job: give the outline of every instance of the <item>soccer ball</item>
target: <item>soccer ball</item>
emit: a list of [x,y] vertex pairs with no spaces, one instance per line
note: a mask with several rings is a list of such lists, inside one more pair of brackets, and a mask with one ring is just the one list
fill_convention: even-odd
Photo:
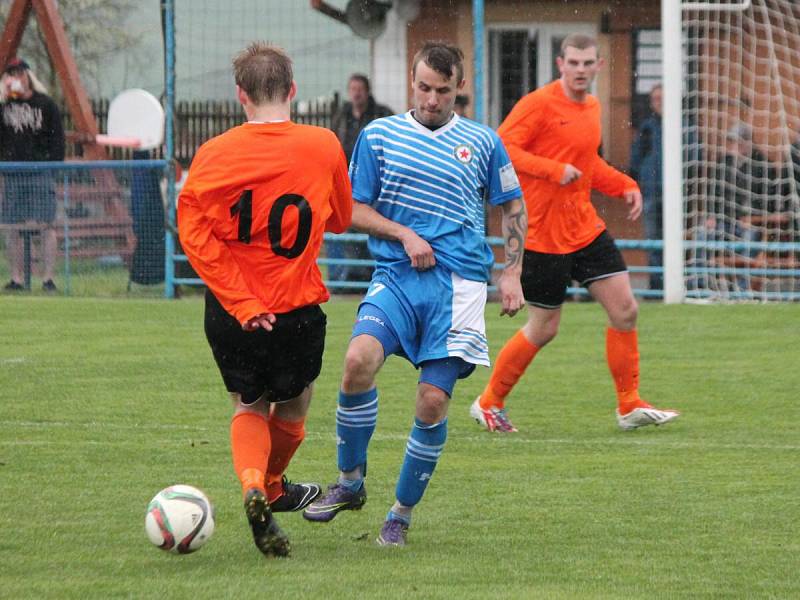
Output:
[[207,496],[197,488],[187,485],[175,485],[164,489],[154,496],[147,508],[145,522],[146,533],[153,544],[166,551],[183,554],[194,552],[204,545],[214,532],[215,524],[215,510]]

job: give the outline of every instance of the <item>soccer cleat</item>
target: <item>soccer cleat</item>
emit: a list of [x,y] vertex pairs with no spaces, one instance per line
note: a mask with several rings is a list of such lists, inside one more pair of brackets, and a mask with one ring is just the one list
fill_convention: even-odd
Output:
[[680,414],[678,411],[657,409],[645,403],[645,405],[638,407],[623,415],[617,409],[616,414],[618,426],[624,430],[630,430],[649,425],[663,425],[677,418]]
[[384,522],[376,543],[381,546],[406,546],[406,541],[407,533],[409,526],[403,521],[395,519],[389,519]]
[[3,287],[4,291],[22,291],[26,288],[23,285],[13,280],[11,280]]
[[479,395],[470,407],[470,415],[481,425],[491,432],[496,432],[510,433],[519,431],[511,422],[504,407],[503,409],[492,407],[489,409],[485,409],[480,406],[480,397]]
[[270,503],[270,509],[272,513],[283,512],[292,512],[300,510],[304,508],[320,495],[321,491],[321,487],[315,483],[293,483],[283,476],[282,484],[283,490],[283,494],[274,501]]
[[288,538],[278,525],[272,515],[265,493],[256,487],[247,491],[244,504],[245,510],[252,532],[255,545],[264,554],[268,556],[288,556],[290,552],[290,544]]
[[340,511],[347,510],[360,510],[365,503],[367,498],[365,486],[362,484],[361,488],[355,492],[338,483],[328,487],[326,494],[313,502],[307,507],[303,513],[303,517],[307,520],[317,522],[327,522],[332,520]]

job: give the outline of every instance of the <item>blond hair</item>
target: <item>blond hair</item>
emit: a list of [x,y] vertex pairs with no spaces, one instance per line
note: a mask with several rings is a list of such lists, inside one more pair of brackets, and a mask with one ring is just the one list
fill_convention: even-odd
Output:
[[265,42],[253,42],[233,59],[233,71],[235,82],[248,96],[253,103],[257,105],[274,102],[284,102],[288,98],[293,80],[292,61],[283,49]]

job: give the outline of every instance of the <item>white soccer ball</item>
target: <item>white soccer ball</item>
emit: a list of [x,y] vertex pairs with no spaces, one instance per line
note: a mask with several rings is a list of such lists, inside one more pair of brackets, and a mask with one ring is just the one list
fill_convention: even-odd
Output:
[[183,554],[194,552],[203,546],[213,534],[215,526],[215,510],[207,496],[197,488],[187,485],[175,485],[164,489],[154,496],[147,508],[145,523],[146,534],[153,544],[166,551]]

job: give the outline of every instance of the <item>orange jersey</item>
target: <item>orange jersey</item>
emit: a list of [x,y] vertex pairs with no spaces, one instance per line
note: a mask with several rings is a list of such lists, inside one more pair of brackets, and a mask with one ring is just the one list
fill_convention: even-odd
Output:
[[330,297],[316,263],[325,231],[341,233],[350,225],[352,211],[352,196],[343,149],[330,130],[287,122],[276,123],[249,123],[236,127],[206,143],[198,150],[179,198],[178,225],[181,243],[189,261],[226,310],[242,323],[261,313],[284,313],[300,307],[324,302]]
[[[569,99],[564,92],[559,79],[524,96],[515,106],[498,130],[510,156],[524,193],[528,215],[528,232],[525,249],[546,253],[567,254],[585,247],[605,229],[605,224],[597,214],[590,200],[591,188],[608,195],[618,197],[628,190],[637,190],[638,186],[634,180],[610,166],[597,153],[601,141],[600,104],[594,96],[588,95],[583,104]],[[571,164],[582,172],[582,177],[565,186],[559,185],[566,164]]]

